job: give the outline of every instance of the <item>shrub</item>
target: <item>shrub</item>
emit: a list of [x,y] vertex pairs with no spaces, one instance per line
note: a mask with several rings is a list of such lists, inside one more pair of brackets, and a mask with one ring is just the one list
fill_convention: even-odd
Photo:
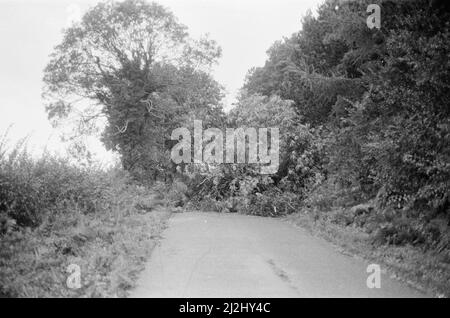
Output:
[[[0,296],[11,297],[102,297],[123,296],[126,289],[132,286],[132,279],[151,249],[152,239],[158,235],[167,212],[146,214],[147,210],[141,208],[150,206],[149,198],[153,197],[153,191],[145,187],[135,184],[128,173],[118,168],[112,168],[106,171],[91,167],[82,168],[70,164],[69,160],[46,155],[39,159],[34,159],[23,151],[16,151],[0,158]],[[79,265],[82,270],[82,288],[77,291],[66,288],[67,266],[72,263]]]
[[33,159],[19,144],[8,154],[0,158],[0,214],[14,219],[18,225],[35,227],[41,223],[43,217],[48,213],[54,213],[65,206],[71,206],[85,213],[95,212],[97,205],[102,204],[108,183],[105,178],[106,174],[96,167],[84,168],[75,166],[70,163],[69,159],[64,159],[46,154],[38,159]]

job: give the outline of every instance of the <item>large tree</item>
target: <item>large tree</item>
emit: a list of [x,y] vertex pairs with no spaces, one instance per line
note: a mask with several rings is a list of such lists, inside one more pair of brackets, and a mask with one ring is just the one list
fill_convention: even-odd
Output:
[[78,132],[86,133],[99,123],[98,119],[103,119],[104,127],[102,139],[107,148],[120,151],[125,169],[154,170],[168,163],[166,142],[172,128],[185,125],[187,120],[196,117],[206,122],[214,122],[221,118],[222,87],[210,76],[210,69],[222,52],[215,42],[206,38],[195,40],[189,37],[185,26],[179,23],[172,13],[160,5],[139,0],[128,0],[123,2],[109,2],[101,3],[90,9],[79,22],[65,30],[62,42],[56,47],[45,70],[44,80],[45,84],[44,95],[48,102],[46,107],[49,118],[56,124],[76,115]]

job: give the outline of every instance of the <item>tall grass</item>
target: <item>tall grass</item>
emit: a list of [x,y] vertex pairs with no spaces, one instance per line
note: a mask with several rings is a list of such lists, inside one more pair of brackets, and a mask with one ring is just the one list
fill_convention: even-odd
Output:
[[[106,171],[94,166],[84,167],[71,164],[69,159],[45,153],[39,158],[34,158],[27,152],[24,140],[7,150],[4,136],[0,143],[0,296],[24,297],[99,296],[123,296],[125,290],[133,285],[133,279],[151,249],[152,240],[157,236],[168,213],[163,211],[155,212],[151,206],[152,193],[150,189],[135,184],[128,174],[119,168],[112,168]],[[75,290],[69,289],[66,284],[68,264],[78,264],[82,269],[82,288]]]
[[0,196],[0,212],[3,218],[9,217],[15,220],[18,225],[34,227],[40,224],[46,215],[56,213],[65,207],[70,206],[87,213],[95,210],[95,206],[102,201],[107,183],[104,172],[99,170],[82,168],[71,165],[68,160],[47,154],[38,159],[33,159],[22,143],[18,143],[7,155],[5,150],[0,148]]

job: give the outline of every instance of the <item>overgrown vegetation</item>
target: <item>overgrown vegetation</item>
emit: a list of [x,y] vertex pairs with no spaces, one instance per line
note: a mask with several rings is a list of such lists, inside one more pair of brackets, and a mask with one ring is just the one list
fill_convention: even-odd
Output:
[[[382,16],[381,29],[369,29],[366,24],[366,8],[374,1],[330,1],[320,6],[316,16],[310,14],[303,18],[302,30],[274,44],[268,52],[268,59],[264,66],[250,70],[236,107],[228,116],[228,126],[281,127],[280,167],[276,175],[262,178],[250,165],[221,168],[198,180],[192,188],[194,201],[216,210],[234,211],[269,216],[278,216],[297,212],[302,224],[306,220],[327,232],[334,228],[342,229],[340,233],[354,233],[358,239],[364,237],[365,250],[378,251],[386,247],[410,249],[418,253],[408,271],[416,273],[416,281],[423,276],[442,293],[449,295],[450,211],[450,109],[450,66],[448,57],[450,48],[450,11],[444,2],[417,1],[375,1],[381,6]],[[425,251],[431,265],[423,267],[416,261]],[[348,238],[339,243],[350,246]],[[406,262],[411,258],[400,253]]]
[[[165,208],[154,209],[157,202],[154,192],[143,186],[137,185],[127,173],[115,168],[105,171],[94,167],[82,168],[69,163],[67,159],[58,158],[47,154],[39,159],[34,159],[19,145],[7,152],[4,145],[0,150],[0,295],[11,297],[109,297],[124,296],[127,290],[133,286],[136,276],[150,252],[152,245],[162,229],[169,213]],[[70,289],[66,282],[71,273],[66,271],[71,263],[81,268],[81,289]]]
[[[360,252],[368,247],[375,254],[397,255],[409,265],[403,269],[414,273],[416,280],[430,282],[440,293],[449,294],[450,239],[450,60],[450,12],[445,2],[424,0],[376,1],[382,9],[381,29],[368,29],[366,8],[373,0],[349,1],[329,0],[319,7],[316,15],[309,14],[303,18],[302,30],[275,43],[268,51],[268,58],[264,66],[250,70],[235,107],[227,116],[221,110],[222,87],[210,76],[209,68],[220,55],[220,50],[212,40],[194,41],[187,36],[186,30],[169,11],[159,5],[137,0],[101,3],[88,12],[81,22],[67,29],[62,43],[57,46],[45,71],[45,94],[48,99],[47,112],[52,122],[59,123],[80,112],[78,132],[96,131],[96,119],[102,118],[106,126],[102,134],[104,144],[121,155],[123,169],[142,182],[157,179],[158,175],[174,176],[176,166],[169,160],[170,150],[175,141],[169,139],[172,129],[180,126],[191,127],[193,119],[201,119],[206,127],[280,127],[280,165],[277,174],[261,176],[257,165],[244,164],[180,166],[180,179],[170,185],[158,184],[159,191],[178,207],[269,216],[289,216],[297,223],[314,227],[345,246],[361,246]],[[94,222],[99,211],[111,211],[100,215],[117,220],[117,207],[133,207],[132,215],[138,217],[133,195],[139,198],[147,195],[144,189],[127,183],[128,177],[112,182],[110,174],[71,167],[57,159],[46,158],[33,162],[25,155],[13,152],[9,158],[2,156],[2,185],[1,190],[2,235],[28,235],[24,228],[33,228],[36,235],[44,235],[46,226],[66,220],[54,217],[68,211],[67,218]],[[78,98],[92,102],[84,109],[76,109]],[[426,255],[428,265],[420,268],[417,255]],[[14,284],[8,275],[6,287]],[[78,251],[74,246],[62,251]]]
[[171,11],[160,5],[142,0],[100,2],[88,10],[81,21],[66,29],[61,44],[55,47],[44,73],[44,95],[47,102],[46,109],[50,120],[56,125],[66,123],[68,119],[78,121],[74,134],[86,134],[101,131],[101,138],[106,148],[120,154],[123,167],[136,177],[143,180],[156,179],[174,172],[175,167],[170,160],[170,150],[173,144],[170,138],[172,130],[178,127],[192,125],[192,118],[201,118],[206,124],[217,123],[224,119],[220,104],[224,89],[210,76],[210,69],[220,56],[222,52],[215,42],[206,37],[196,40],[190,37],[185,26],[178,21]]

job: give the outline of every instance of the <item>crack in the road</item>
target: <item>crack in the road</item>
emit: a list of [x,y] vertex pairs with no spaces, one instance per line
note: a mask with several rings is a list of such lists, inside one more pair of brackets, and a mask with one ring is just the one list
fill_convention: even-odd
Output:
[[290,288],[294,289],[294,290],[298,291],[297,287],[293,284],[288,275],[283,269],[278,266],[277,265],[272,259],[270,259],[266,262],[270,265],[271,268],[274,272],[280,279],[288,284]]

